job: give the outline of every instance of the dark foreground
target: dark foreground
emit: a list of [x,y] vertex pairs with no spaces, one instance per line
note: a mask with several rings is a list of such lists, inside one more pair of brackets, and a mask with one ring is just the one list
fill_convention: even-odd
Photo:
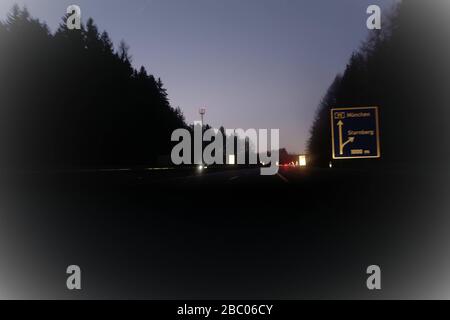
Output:
[[[447,188],[431,172],[397,171],[362,171],[288,168],[280,170],[280,176],[260,177],[258,169],[194,172],[180,177],[145,171],[115,171],[23,176],[8,181],[2,194],[0,249],[0,285],[3,298],[104,298],[197,299],[272,299],[329,298],[432,298],[442,294],[441,288],[447,288],[446,257],[449,243],[440,238],[448,224],[445,215]],[[66,267],[73,263],[82,268],[82,290],[78,292],[66,290]],[[366,268],[374,263],[382,269],[382,291],[373,292],[366,288]]]

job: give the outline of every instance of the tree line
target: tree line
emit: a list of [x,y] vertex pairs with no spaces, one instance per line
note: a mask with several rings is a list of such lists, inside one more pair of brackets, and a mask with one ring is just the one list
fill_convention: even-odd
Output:
[[16,4],[0,26],[0,115],[2,159],[21,167],[44,166],[58,167],[142,165],[156,163],[159,155],[170,154],[171,145],[170,137],[173,130],[187,126],[181,110],[170,105],[166,88],[160,78],[156,78],[143,67],[138,70],[133,68],[128,46],[122,41],[116,49],[107,32],[100,32],[91,18],[78,30],[67,30],[65,17],[55,32],[51,33],[46,24],[32,17],[26,8],[19,8]]
[[[1,166],[15,166],[19,168],[74,168],[84,167],[170,165],[171,150],[175,143],[171,141],[172,132],[180,127],[190,131],[193,137],[194,126],[186,124],[181,108],[172,108],[167,91],[161,79],[153,77],[143,66],[138,70],[133,67],[128,45],[122,40],[116,49],[106,30],[101,33],[91,17],[79,30],[68,30],[66,22],[68,15],[64,17],[56,32],[51,33],[46,24],[31,16],[27,9],[15,5],[5,20],[0,22],[0,130]],[[227,137],[224,133],[225,129],[220,127],[224,141],[234,138],[236,147],[240,138],[233,134]],[[246,160],[253,149],[249,141],[244,140]],[[203,130],[211,128],[206,124]]]

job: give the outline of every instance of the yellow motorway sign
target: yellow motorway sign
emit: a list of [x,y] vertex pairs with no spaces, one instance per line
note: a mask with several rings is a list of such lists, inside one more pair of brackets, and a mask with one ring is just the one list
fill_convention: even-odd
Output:
[[331,109],[331,123],[332,153],[333,159],[350,159],[381,158],[379,130],[379,124],[378,107],[362,107],[358,108],[337,108]]

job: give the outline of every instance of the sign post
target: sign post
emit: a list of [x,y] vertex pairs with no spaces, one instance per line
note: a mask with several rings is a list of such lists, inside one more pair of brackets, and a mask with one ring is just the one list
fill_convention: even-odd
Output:
[[331,121],[332,155],[333,159],[337,160],[342,159],[356,159],[381,158],[379,131],[379,124],[378,107],[361,107],[359,108],[339,108],[331,109]]

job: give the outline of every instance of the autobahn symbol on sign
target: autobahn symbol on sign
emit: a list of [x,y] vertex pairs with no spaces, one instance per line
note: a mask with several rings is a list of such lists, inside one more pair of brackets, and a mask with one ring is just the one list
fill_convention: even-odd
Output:
[[379,128],[378,107],[362,107],[360,108],[339,108],[331,109],[331,118],[332,152],[333,159],[352,159],[375,158],[380,158],[381,154],[380,149]]

